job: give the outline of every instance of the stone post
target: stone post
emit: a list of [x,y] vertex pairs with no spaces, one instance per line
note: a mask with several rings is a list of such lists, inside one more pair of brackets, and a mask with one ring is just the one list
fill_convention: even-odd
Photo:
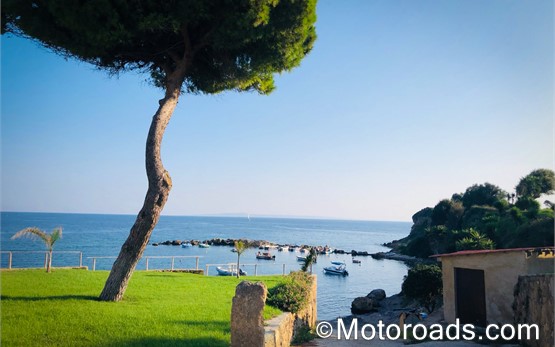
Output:
[[267,287],[261,282],[254,283],[246,281],[242,281],[236,288],[236,291],[232,301],[231,324],[231,347],[251,347],[264,346],[264,337],[265,333],[264,324],[263,311],[267,295]]

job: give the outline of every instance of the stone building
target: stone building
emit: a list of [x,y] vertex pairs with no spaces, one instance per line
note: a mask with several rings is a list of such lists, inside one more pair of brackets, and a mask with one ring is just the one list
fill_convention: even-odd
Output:
[[489,324],[498,324],[513,323],[515,316],[513,308],[515,286],[519,280],[519,276],[543,274],[554,274],[554,247],[546,248],[530,248],[483,250],[470,250],[432,256],[437,258],[442,264],[444,311],[444,317],[447,322],[453,323],[458,318],[462,324],[468,323],[477,326],[485,326]]

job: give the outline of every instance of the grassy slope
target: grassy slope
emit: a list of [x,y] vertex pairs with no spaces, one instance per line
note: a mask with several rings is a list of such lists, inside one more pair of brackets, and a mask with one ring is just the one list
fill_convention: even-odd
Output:
[[[108,275],[107,271],[56,270],[49,275],[42,270],[1,271],[1,344],[7,346],[197,346],[228,346],[230,341],[230,325],[231,303],[235,287],[241,281],[232,277],[211,277],[188,274],[135,271],[123,301],[118,303],[96,301]],[[277,284],[282,277],[256,277],[250,280],[261,280],[271,287]],[[266,307],[265,317],[279,314],[278,309]]]

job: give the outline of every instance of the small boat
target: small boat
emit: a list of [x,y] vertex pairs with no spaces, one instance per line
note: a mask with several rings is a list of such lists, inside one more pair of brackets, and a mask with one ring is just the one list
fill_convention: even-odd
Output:
[[334,261],[332,266],[326,267],[323,269],[326,274],[338,275],[347,276],[348,274],[345,263],[340,262],[336,262]]
[[270,252],[257,252],[256,257],[257,259],[268,260],[275,260],[275,255],[271,255]]
[[289,247],[288,250],[290,252],[294,252],[295,250],[295,248],[293,247]]
[[306,253],[307,251],[307,249],[303,248],[301,250],[300,248],[300,253]]
[[232,252],[237,253],[237,249],[236,248],[232,248],[231,251]]
[[296,256],[297,260],[298,261],[302,262],[306,261],[306,257],[302,256]]
[[185,242],[181,244],[182,249],[183,248],[186,248],[191,247],[191,243],[187,242]]
[[327,247],[325,247],[321,249],[320,249],[318,253],[320,254],[327,255],[331,254],[333,251],[332,249],[326,246]]
[[201,248],[209,248],[210,246],[209,244],[205,243],[199,243],[198,247],[199,246]]
[[352,262],[356,264],[361,264],[361,260],[357,259],[352,259]]
[[[234,267],[230,265],[227,269],[224,268],[219,266],[215,268],[217,269],[218,275],[223,276],[237,276],[237,272]],[[242,276],[246,276],[247,274],[246,272],[241,269],[239,269],[239,275]]]
[[281,246],[279,247],[278,248],[279,253],[280,252],[284,251],[285,248]]

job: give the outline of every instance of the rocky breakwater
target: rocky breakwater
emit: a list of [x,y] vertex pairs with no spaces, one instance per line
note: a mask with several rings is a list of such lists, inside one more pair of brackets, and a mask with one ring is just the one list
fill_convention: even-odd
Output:
[[[384,259],[402,261],[409,264],[413,264],[422,262],[426,261],[423,259],[405,255],[397,253],[393,251],[388,251],[390,252],[379,252],[370,254],[371,257],[378,260]],[[437,262],[434,260],[430,260],[430,262]]]
[[[214,239],[202,240],[168,240],[161,242],[156,242],[152,243],[152,246],[158,246],[162,245],[169,246],[178,246],[189,243],[194,246],[201,244],[207,244],[213,246],[228,246],[233,247],[236,240],[232,239],[212,238]],[[273,243],[263,240],[251,240],[241,239],[252,247],[259,247],[263,245],[274,245]]]

